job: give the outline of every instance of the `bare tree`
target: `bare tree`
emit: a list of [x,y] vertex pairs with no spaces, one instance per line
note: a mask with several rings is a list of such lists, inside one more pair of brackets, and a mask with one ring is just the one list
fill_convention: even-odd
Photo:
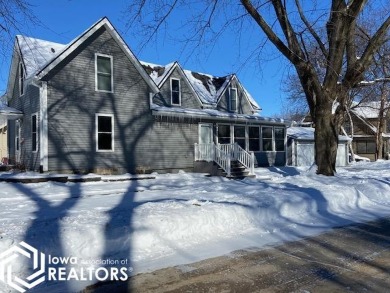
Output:
[[[141,0],[133,2],[133,15],[130,19],[142,21],[142,16],[149,16],[156,12],[148,24],[153,28],[151,36],[155,35],[177,8],[187,7],[194,33],[198,44],[205,40],[210,32],[216,36],[232,26],[243,28],[243,24],[249,23],[258,27],[272,44],[294,67],[304,91],[309,110],[315,125],[315,157],[318,168],[316,173],[330,176],[335,174],[335,170],[339,129],[343,122],[345,112],[351,102],[349,92],[358,85],[364,78],[364,74],[373,61],[374,53],[378,51],[390,26],[390,15],[389,10],[379,21],[370,25],[375,28],[364,45],[361,52],[357,48],[356,32],[358,18],[362,16],[364,11],[387,8],[387,3],[377,0],[367,5],[368,0],[331,0],[330,5],[313,1],[306,1],[303,6],[301,0],[289,1],[278,0],[260,1],[241,0],[236,2],[228,1],[197,1],[196,6],[190,1]],[[311,43],[315,43],[319,53],[323,55],[325,62],[323,76],[318,73],[317,64],[313,64],[310,53],[307,49]],[[190,8],[201,12],[194,18]],[[259,39],[259,45],[264,43]],[[218,17],[223,20],[218,21]]]
[[0,41],[1,47],[0,55],[4,57],[8,57],[9,48],[12,47],[14,39],[15,34],[19,34],[25,31],[29,25],[36,25],[40,23],[32,11],[31,6],[27,0],[0,0]]

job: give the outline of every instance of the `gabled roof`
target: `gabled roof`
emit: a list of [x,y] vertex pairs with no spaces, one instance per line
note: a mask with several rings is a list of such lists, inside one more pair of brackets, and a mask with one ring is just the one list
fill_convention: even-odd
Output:
[[[352,107],[351,111],[360,117],[364,119],[372,119],[379,118],[380,105],[380,101],[370,101],[372,102],[357,103],[354,105],[352,105]],[[384,107],[389,108],[390,107],[390,103],[387,103]],[[386,113],[388,111],[385,111],[385,115]]]
[[[182,72],[199,99],[203,104],[216,106],[232,79],[237,77],[233,74],[221,77],[218,77],[203,73],[196,72],[184,69],[176,62],[170,63],[166,65],[159,65],[142,61],[140,61],[145,70],[153,80],[154,80],[158,87],[162,86],[166,80],[174,70],[175,68],[179,68]],[[257,103],[245,88],[243,86],[242,88],[253,109],[257,111],[261,109]]]
[[62,44],[56,43],[34,38],[18,35],[17,34],[16,40],[24,66],[26,74],[26,78],[28,78],[36,73],[46,64],[55,58],[67,46]]
[[76,38],[66,45],[50,42],[32,38],[20,36],[17,37],[20,53],[22,56],[26,71],[27,76],[35,75],[38,79],[42,79],[44,77],[68,56],[93,35],[98,30],[104,26],[107,30],[122,49],[147,83],[152,88],[154,92],[159,92],[156,84],[152,81],[128,46],[107,18],[105,17],[98,21]]

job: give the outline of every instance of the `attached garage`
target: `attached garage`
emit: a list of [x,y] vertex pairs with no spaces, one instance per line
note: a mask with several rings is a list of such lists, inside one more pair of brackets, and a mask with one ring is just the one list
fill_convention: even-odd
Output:
[[[315,153],[314,140],[314,128],[308,127],[291,127],[287,129],[288,148],[287,153],[287,159],[288,165],[297,166],[310,166],[314,164]],[[350,138],[343,136],[339,136],[339,142],[336,161],[336,166],[347,166],[349,161],[348,158],[348,145],[350,142]]]

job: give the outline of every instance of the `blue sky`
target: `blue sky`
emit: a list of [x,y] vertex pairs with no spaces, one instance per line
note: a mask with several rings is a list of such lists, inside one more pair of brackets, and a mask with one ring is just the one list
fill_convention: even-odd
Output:
[[[145,61],[158,64],[167,64],[176,60],[186,69],[221,76],[236,72],[240,80],[260,105],[263,109],[262,116],[278,116],[286,105],[284,98],[285,94],[282,90],[282,80],[287,78],[288,69],[284,59],[271,49],[266,49],[260,59],[264,61],[252,60],[244,64],[250,51],[264,39],[255,26],[253,31],[249,31],[239,38],[233,32],[227,31],[213,46],[213,50],[200,48],[195,53],[183,52],[183,46],[174,39],[180,39],[182,32],[177,27],[180,21],[180,14],[170,22],[169,33],[161,33],[156,39],[141,50],[140,46],[145,39],[136,35],[136,22],[131,29],[126,30],[126,20],[125,6],[132,0],[119,0],[111,1],[97,0],[93,1],[85,0],[58,0],[54,1],[40,0],[31,1],[34,13],[42,21],[42,26],[33,26],[27,25],[22,33],[29,36],[55,42],[66,44],[85,30],[103,16],[107,16],[139,59]],[[1,67],[0,88],[1,92],[5,91],[9,68],[9,62]],[[11,60],[11,51],[7,60]]]

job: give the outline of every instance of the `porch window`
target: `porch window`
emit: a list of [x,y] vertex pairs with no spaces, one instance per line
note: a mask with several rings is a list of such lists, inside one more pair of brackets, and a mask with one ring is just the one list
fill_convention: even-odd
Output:
[[259,151],[260,149],[260,128],[258,127],[250,127],[248,128],[249,144],[249,151]]
[[221,144],[230,144],[231,142],[230,125],[218,125],[218,143]]
[[229,101],[229,110],[232,112],[237,112],[237,89],[235,88],[230,88]]
[[171,82],[171,104],[174,105],[181,105],[181,97],[180,80],[178,79],[173,79],[172,77]]
[[245,131],[245,126],[234,126],[234,142],[237,143],[238,143],[238,145],[244,149],[246,149],[245,144],[246,146]]
[[276,127],[274,128],[275,136],[275,151],[284,151],[285,149],[285,130],[284,128],[280,128]]
[[95,65],[96,77],[95,81],[96,85],[96,90],[98,91],[111,92],[113,91],[113,60],[112,56],[105,55],[99,54],[95,54]]
[[273,151],[272,143],[273,139],[273,128],[271,127],[262,127],[262,151]]
[[36,152],[38,148],[38,125],[37,114],[32,114],[31,119],[32,117],[31,124],[31,132],[32,148],[32,152]]
[[19,85],[20,95],[21,97],[24,93],[25,81],[25,72],[24,67],[22,62],[20,62],[19,65]]
[[103,114],[96,114],[96,135],[97,147],[97,151],[113,151],[114,149],[114,134],[113,119],[113,115]]

